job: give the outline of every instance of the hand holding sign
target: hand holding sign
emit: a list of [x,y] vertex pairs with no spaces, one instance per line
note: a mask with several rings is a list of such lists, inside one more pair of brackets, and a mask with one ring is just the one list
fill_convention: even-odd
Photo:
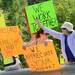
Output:
[[22,48],[23,46],[24,51],[26,49],[27,45],[28,44],[24,42]]
[[40,20],[38,19],[36,19],[35,22],[36,24],[42,28],[43,28],[43,26]]
[[35,23],[39,25],[40,25],[40,20],[39,19],[35,19]]
[[31,40],[30,42],[24,42],[22,47],[24,48],[22,49],[25,49],[31,45],[35,43],[36,42]]

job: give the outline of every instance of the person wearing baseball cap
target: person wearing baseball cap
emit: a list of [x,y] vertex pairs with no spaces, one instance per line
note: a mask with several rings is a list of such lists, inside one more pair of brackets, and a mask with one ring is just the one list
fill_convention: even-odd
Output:
[[50,34],[51,35],[55,38],[60,40],[61,42],[61,51],[65,60],[65,62],[72,63],[74,63],[75,61],[75,31],[73,29],[73,24],[69,22],[64,22],[62,26],[61,27],[62,32],[58,32],[54,30],[46,28],[40,21],[41,20],[36,19],[35,22],[36,24],[42,28],[45,32]]

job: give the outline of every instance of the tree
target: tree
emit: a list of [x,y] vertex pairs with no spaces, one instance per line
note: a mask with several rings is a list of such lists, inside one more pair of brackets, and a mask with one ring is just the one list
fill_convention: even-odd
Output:
[[56,6],[56,11],[58,18],[58,20],[59,22],[70,21],[74,24],[75,24],[72,20],[71,18],[73,14],[74,12],[75,14],[75,0],[54,0],[55,8]]
[[23,1],[26,1],[24,0],[2,0],[2,4],[1,8],[4,10],[5,16],[6,25],[9,26],[13,26],[14,24],[14,26],[18,25],[18,26],[21,30],[21,32],[23,33],[23,37],[22,35],[24,41],[29,41],[30,37],[30,35],[28,33],[27,28],[25,22],[25,16],[22,15],[22,8],[26,6],[23,4]]

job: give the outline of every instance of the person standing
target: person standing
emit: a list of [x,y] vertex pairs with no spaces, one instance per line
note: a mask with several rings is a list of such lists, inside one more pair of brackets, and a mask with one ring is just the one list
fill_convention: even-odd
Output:
[[54,30],[50,29],[48,29],[44,26],[43,25],[40,21],[41,20],[36,19],[35,21],[37,25],[41,27],[45,32],[50,34],[51,35],[55,38],[60,40],[61,42],[61,46],[62,50],[61,50],[64,58],[66,62],[72,63],[75,62],[75,31],[73,29],[73,24],[69,22],[64,22],[64,23],[61,27],[62,32],[58,32]]

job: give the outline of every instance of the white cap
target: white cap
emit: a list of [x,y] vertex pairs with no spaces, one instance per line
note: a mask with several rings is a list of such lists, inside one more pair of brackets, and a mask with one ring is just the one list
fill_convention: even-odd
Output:
[[73,28],[73,24],[69,22],[64,22],[64,23],[61,27],[61,28],[65,28],[69,31],[74,31]]

